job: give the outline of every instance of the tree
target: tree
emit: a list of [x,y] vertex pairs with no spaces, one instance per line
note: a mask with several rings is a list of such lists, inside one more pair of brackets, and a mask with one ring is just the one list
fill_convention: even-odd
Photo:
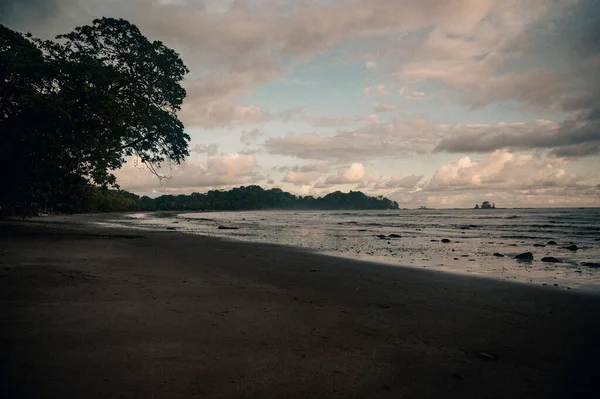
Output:
[[176,115],[186,94],[180,83],[188,71],[176,52],[158,41],[150,42],[136,26],[122,19],[102,18],[93,21],[92,25],[75,28],[72,32],[58,36],[56,41],[44,41],[20,34],[0,25],[0,72],[5,78],[0,83],[0,145],[1,151],[0,168],[16,171],[1,190],[0,208],[24,215],[45,208],[56,208],[63,201],[72,201],[71,197],[88,184],[106,187],[117,185],[112,171],[121,167],[128,157],[135,156],[157,174],[156,166],[165,161],[180,163],[188,154],[188,136]]

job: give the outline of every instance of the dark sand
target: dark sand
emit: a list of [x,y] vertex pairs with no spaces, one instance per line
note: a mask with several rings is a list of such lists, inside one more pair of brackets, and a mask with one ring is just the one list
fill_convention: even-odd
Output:
[[71,221],[65,224],[33,223],[0,223],[0,384],[0,397],[65,398],[425,398],[600,398],[600,296],[552,287],[536,287],[413,269],[382,266],[310,254],[280,247],[218,240],[171,232],[131,232],[78,226]]

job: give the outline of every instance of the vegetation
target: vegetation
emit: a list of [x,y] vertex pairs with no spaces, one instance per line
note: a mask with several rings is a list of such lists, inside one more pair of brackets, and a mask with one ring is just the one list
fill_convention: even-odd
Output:
[[146,196],[139,199],[137,203],[137,209],[145,211],[180,210],[243,210],[276,209],[300,210],[317,209],[323,210],[342,209],[348,210],[357,209],[398,209],[398,203],[383,197],[370,197],[361,192],[352,191],[345,193],[337,191],[320,198],[296,196],[276,188],[265,190],[258,186],[244,186],[227,191],[213,190],[205,194],[195,193],[188,195],[165,195],[152,199]]
[[480,208],[479,204],[477,204],[475,205],[475,209],[495,209],[495,203],[491,205],[489,201],[484,201],[481,206]]
[[188,137],[176,115],[186,94],[180,83],[188,71],[176,52],[157,41],[151,42],[141,34],[136,26],[122,19],[103,18],[93,21],[93,25],[79,27],[53,41],[43,41],[11,30],[0,25],[0,146],[0,168],[5,171],[0,193],[0,211],[24,216],[48,209],[56,210],[101,209],[114,198],[114,192],[106,189],[117,187],[112,170],[119,169],[129,156],[136,156],[153,170],[163,161],[179,163],[188,155]]
[[204,194],[196,193],[189,195],[164,195],[153,199],[146,196],[141,197],[123,190],[110,190],[98,187],[88,186],[86,190],[78,196],[81,200],[75,203],[61,204],[56,210],[69,213],[98,212],[151,211],[165,211],[169,210],[184,211],[265,210],[308,210],[312,209],[327,210],[351,210],[366,209],[375,210],[398,209],[398,203],[383,197],[371,197],[359,192],[342,193],[338,191],[319,198],[296,196],[276,188],[265,190],[258,186],[242,186],[228,191],[218,190],[213,190]]

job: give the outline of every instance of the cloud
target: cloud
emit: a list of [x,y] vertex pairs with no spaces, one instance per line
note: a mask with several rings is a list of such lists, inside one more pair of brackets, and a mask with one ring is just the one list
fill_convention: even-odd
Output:
[[390,91],[386,85],[384,84],[380,84],[372,87],[366,87],[363,91],[364,95],[367,96],[386,96],[390,95]]
[[302,54],[318,52],[330,46],[343,38],[358,37],[375,37],[403,30],[423,28],[439,22],[460,22],[467,25],[482,18],[490,9],[491,2],[484,0],[450,0],[442,2],[431,0],[407,0],[400,4],[395,0],[364,0],[355,2],[340,2],[302,9],[287,21],[280,34],[281,48],[283,52],[291,54]]
[[490,125],[461,125],[450,128],[437,145],[434,151],[459,152],[489,152],[501,149],[521,150],[542,149],[551,149],[554,154],[561,156],[585,156],[596,155],[600,153],[600,112],[596,115],[589,115],[581,116],[558,123],[552,121],[542,120],[526,123],[502,123]]
[[199,154],[205,153],[211,156],[215,155],[218,151],[218,146],[215,144],[206,145],[202,144],[198,144],[191,149],[191,152]]
[[[432,177],[418,181],[418,176],[407,177],[406,187],[395,188],[392,183],[384,186],[385,179],[379,180],[371,192],[367,186],[367,192],[373,195],[382,194],[400,202],[400,207],[417,207],[423,205],[431,207],[473,207],[475,203],[480,203],[484,200],[496,203],[498,207],[545,206],[596,206],[600,197],[600,174],[576,174],[568,171],[569,164],[567,160],[550,157],[526,155],[500,150],[484,155],[480,160],[465,156],[437,168]],[[393,178],[389,180],[401,182],[402,178]]]
[[427,205],[433,207],[470,207],[485,200],[496,203],[499,207],[530,206],[594,206],[600,196],[600,189],[596,186],[600,175],[586,176],[567,172],[568,161],[561,159],[511,153],[505,150],[500,150],[484,155],[479,161],[464,156],[453,162],[440,166],[429,180],[422,183],[416,191],[389,191],[389,195],[403,204],[412,206]]
[[415,189],[419,183],[423,180],[424,175],[414,175],[402,176],[398,175],[392,177],[388,179],[382,179],[376,182],[373,187],[375,190],[396,189]]
[[353,163],[346,170],[334,175],[330,175],[325,179],[324,184],[328,185],[343,184],[358,183],[362,181],[366,174],[366,170],[365,166],[361,163]]
[[249,131],[242,131],[240,135],[240,142],[247,146],[252,144],[256,142],[263,134],[262,133],[259,129],[255,128]]
[[299,135],[291,133],[283,137],[269,139],[264,143],[268,153],[292,156],[303,159],[313,159],[349,161],[366,161],[380,158],[424,154],[435,152],[462,153],[486,153],[501,149],[516,150],[542,150],[549,151],[558,156],[593,156],[599,154],[600,144],[600,113],[581,116],[561,122],[546,120],[538,120],[529,122],[484,124],[460,124],[450,125],[436,123],[422,116],[417,115],[395,118],[385,123],[374,123],[328,135],[309,134]]
[[394,111],[398,109],[397,106],[390,104],[377,103],[373,103],[372,106],[374,112],[387,112]]
[[420,101],[424,99],[425,99],[425,94],[424,92],[414,91],[405,95],[404,98],[409,101]]
[[320,116],[307,118],[312,126],[319,127],[343,127],[354,126],[368,122],[373,122],[373,115],[363,115],[365,116],[351,117],[329,116]]
[[521,190],[544,189],[556,187],[577,187],[583,179],[576,175],[567,173],[564,168],[568,163],[564,160],[552,158],[537,158],[531,155],[513,154],[503,149],[486,155],[480,161],[474,161],[469,156],[462,157],[455,162],[439,167],[431,179],[424,187],[423,191],[440,191],[444,192],[466,190]]
[[58,17],[67,10],[80,8],[79,4],[75,1],[43,0],[2,0],[0,3],[0,23],[20,29],[36,24],[40,21],[48,21]]
[[283,137],[270,139],[265,142],[266,149],[273,154],[294,156],[303,159],[312,159],[350,161],[364,161],[379,158],[391,157],[421,153],[427,153],[434,149],[440,137],[441,129],[432,122],[419,115],[401,119],[397,118],[388,123],[376,123],[346,131],[340,131],[332,136],[322,136],[315,134],[298,135],[291,133]]
[[274,169],[281,172],[287,172],[282,181],[294,184],[294,185],[299,186],[311,184],[321,178],[329,169],[329,165],[325,162],[316,162],[302,165],[274,167]]
[[131,158],[123,167],[115,172],[118,184],[124,189],[136,192],[149,192],[153,190],[160,192],[191,192],[199,189],[211,187],[221,187],[239,184],[246,184],[263,179],[254,171],[257,167],[256,157],[249,155],[234,154],[215,156],[209,156],[207,162],[200,162],[186,161],[180,165],[164,166],[158,169],[159,174],[168,176],[170,178],[160,183],[157,177],[144,167],[136,162],[135,158]]
[[299,172],[319,172],[323,173],[328,171],[329,167],[328,163],[324,162],[316,162],[314,163],[310,163],[302,165],[297,165],[291,166],[283,165],[275,167],[272,169],[282,172],[290,171]]
[[318,172],[299,172],[289,171],[286,175],[282,181],[285,182],[291,183],[295,185],[300,186],[307,185],[319,179],[322,174]]

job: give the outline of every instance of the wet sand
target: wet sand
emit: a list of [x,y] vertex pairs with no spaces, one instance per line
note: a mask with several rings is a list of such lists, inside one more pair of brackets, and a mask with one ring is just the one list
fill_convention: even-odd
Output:
[[600,391],[600,347],[600,296],[580,291],[525,285],[425,270],[378,265],[318,255],[282,247],[220,240],[171,232],[155,232],[107,229],[77,223],[81,218],[63,218],[54,222],[0,223],[0,398],[182,398],[199,397],[222,398],[592,398]]

